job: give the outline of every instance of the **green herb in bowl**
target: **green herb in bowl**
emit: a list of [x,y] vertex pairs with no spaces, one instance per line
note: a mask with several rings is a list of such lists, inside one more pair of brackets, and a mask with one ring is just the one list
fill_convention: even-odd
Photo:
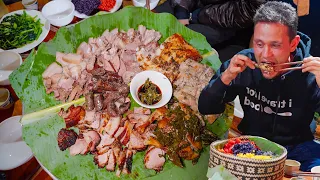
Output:
[[160,88],[149,80],[149,78],[148,78],[143,85],[139,88],[138,92],[138,96],[141,102],[147,104],[147,105],[151,105],[155,104],[161,100],[162,96],[162,94]]
[[37,39],[38,39],[42,32],[42,28],[43,24],[40,23],[40,19],[36,17],[32,17],[25,12],[27,11],[23,11],[23,14],[15,14],[5,17],[0,24],[0,48],[5,50],[18,48],[30,43]]

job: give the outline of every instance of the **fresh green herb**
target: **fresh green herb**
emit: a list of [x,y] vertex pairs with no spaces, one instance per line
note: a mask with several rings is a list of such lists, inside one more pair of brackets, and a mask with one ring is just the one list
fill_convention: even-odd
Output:
[[40,23],[40,19],[37,19],[37,15],[36,17],[32,17],[25,12],[27,11],[23,11],[23,14],[15,14],[4,18],[0,25],[0,48],[4,49],[5,50],[17,48],[21,47],[32,42],[38,38],[42,32],[42,28],[43,24]]
[[160,101],[162,97],[162,95],[160,89],[156,86],[158,85],[153,84],[148,78],[143,85],[139,88],[138,93],[139,98],[141,101],[142,102],[148,105],[152,105]]

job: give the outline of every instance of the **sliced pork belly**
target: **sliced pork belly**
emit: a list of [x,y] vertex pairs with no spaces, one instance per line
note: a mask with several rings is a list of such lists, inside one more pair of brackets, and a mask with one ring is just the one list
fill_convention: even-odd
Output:
[[73,155],[82,154],[86,154],[83,152],[87,152],[89,151],[88,146],[88,144],[84,138],[79,135],[79,136],[74,145],[71,146],[69,150],[70,150],[70,155],[75,156]]
[[117,159],[118,170],[116,171],[116,175],[119,177],[124,167],[126,160],[126,153],[127,149],[122,149],[124,150],[120,151],[119,156]]
[[112,138],[118,129],[120,124],[120,117],[111,117],[108,122],[108,123],[105,128],[106,133],[108,133]]
[[77,125],[79,121],[83,119],[85,116],[85,111],[82,106],[77,106],[76,108],[73,104],[72,106],[70,106],[66,112],[62,109],[59,113],[59,115],[63,118],[64,118],[66,125],[67,128]]
[[139,114],[150,115],[151,114],[151,110],[146,108],[140,107],[134,107],[134,112],[135,114]]
[[110,155],[109,151],[107,152],[106,152],[100,155],[98,154],[97,153],[94,157],[94,161],[96,165],[98,165],[99,168],[104,168],[106,165],[108,161],[109,155]]
[[144,139],[142,138],[140,134],[133,130],[131,134],[130,135],[130,139],[128,144],[128,148],[132,150],[136,150],[140,151],[145,149],[146,147],[144,143]]
[[59,132],[57,138],[59,149],[62,151],[66,150],[66,149],[75,144],[76,140],[78,136],[77,133],[72,130],[67,130],[69,129],[62,128]]
[[158,172],[161,171],[165,162],[165,156],[164,158],[165,153],[162,149],[153,147],[150,147],[147,152],[144,159],[144,163],[146,168],[148,169],[152,169]]
[[90,131],[83,133],[84,138],[86,141],[90,146],[90,148],[89,146],[91,152],[93,152],[97,149],[96,148],[99,144],[101,140],[100,136],[97,132],[92,130],[93,131]]
[[50,78],[55,74],[61,74],[62,72],[62,67],[60,66],[55,62],[53,62],[53,63],[49,65],[45,71],[43,72],[42,77],[45,78]]
[[108,162],[106,166],[106,170],[111,171],[115,171],[116,159],[114,152],[111,148],[108,152],[109,154]]
[[115,138],[110,136],[110,135],[106,133],[102,135],[101,136],[101,140],[98,146],[97,145],[97,150],[100,151],[104,148],[104,147],[109,146],[115,141]]
[[129,114],[128,117],[131,123],[137,124],[137,126],[139,126],[147,122],[149,118],[149,116],[144,114],[140,114],[132,113],[134,114]]

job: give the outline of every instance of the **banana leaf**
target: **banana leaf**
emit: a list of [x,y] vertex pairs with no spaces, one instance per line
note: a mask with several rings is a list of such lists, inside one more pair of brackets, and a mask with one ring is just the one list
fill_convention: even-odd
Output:
[[[161,42],[174,33],[179,33],[193,46],[202,54],[204,58],[202,62],[217,70],[221,63],[203,35],[190,30],[178,22],[174,16],[165,13],[161,14],[155,14],[143,8],[131,7],[127,7],[115,13],[96,16],[87,19],[73,26],[60,28],[54,39],[46,43],[42,43],[38,48],[37,52],[32,51],[30,55],[20,67],[11,74],[10,79],[11,84],[16,93],[23,103],[25,113],[37,112],[24,118],[29,120],[23,126],[23,139],[30,147],[37,158],[53,175],[59,179],[119,179],[114,172],[108,172],[104,169],[100,169],[94,164],[92,155],[80,156],[69,156],[69,150],[63,151],[59,150],[56,139],[58,131],[65,126],[64,120],[55,113],[58,107],[64,107],[64,105],[59,106],[60,102],[56,101],[52,94],[46,94],[42,78],[42,74],[48,65],[55,61],[55,55],[57,51],[68,53],[76,52],[77,47],[84,41],[88,41],[88,37],[98,37],[107,29],[111,30],[117,28],[127,31],[130,27],[137,29],[140,24],[144,25],[149,29],[154,29],[162,34]],[[185,168],[180,168],[173,165],[170,161],[166,161],[163,171],[156,173],[155,171],[146,169],[143,164],[144,152],[140,152],[134,155],[132,171],[131,175],[122,175],[121,179],[206,179],[206,174],[209,156],[209,147],[205,147],[197,164],[193,165],[190,161],[185,161]],[[214,128],[217,134],[222,134],[220,128]],[[39,111],[51,107],[50,110]],[[133,101],[132,106],[136,105]]]

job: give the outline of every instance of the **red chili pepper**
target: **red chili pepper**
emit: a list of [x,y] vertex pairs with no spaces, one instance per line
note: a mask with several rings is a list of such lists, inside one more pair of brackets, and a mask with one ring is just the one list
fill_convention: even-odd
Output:
[[116,0],[100,0],[101,2],[100,6],[97,8],[104,11],[109,11],[115,6],[116,2]]

